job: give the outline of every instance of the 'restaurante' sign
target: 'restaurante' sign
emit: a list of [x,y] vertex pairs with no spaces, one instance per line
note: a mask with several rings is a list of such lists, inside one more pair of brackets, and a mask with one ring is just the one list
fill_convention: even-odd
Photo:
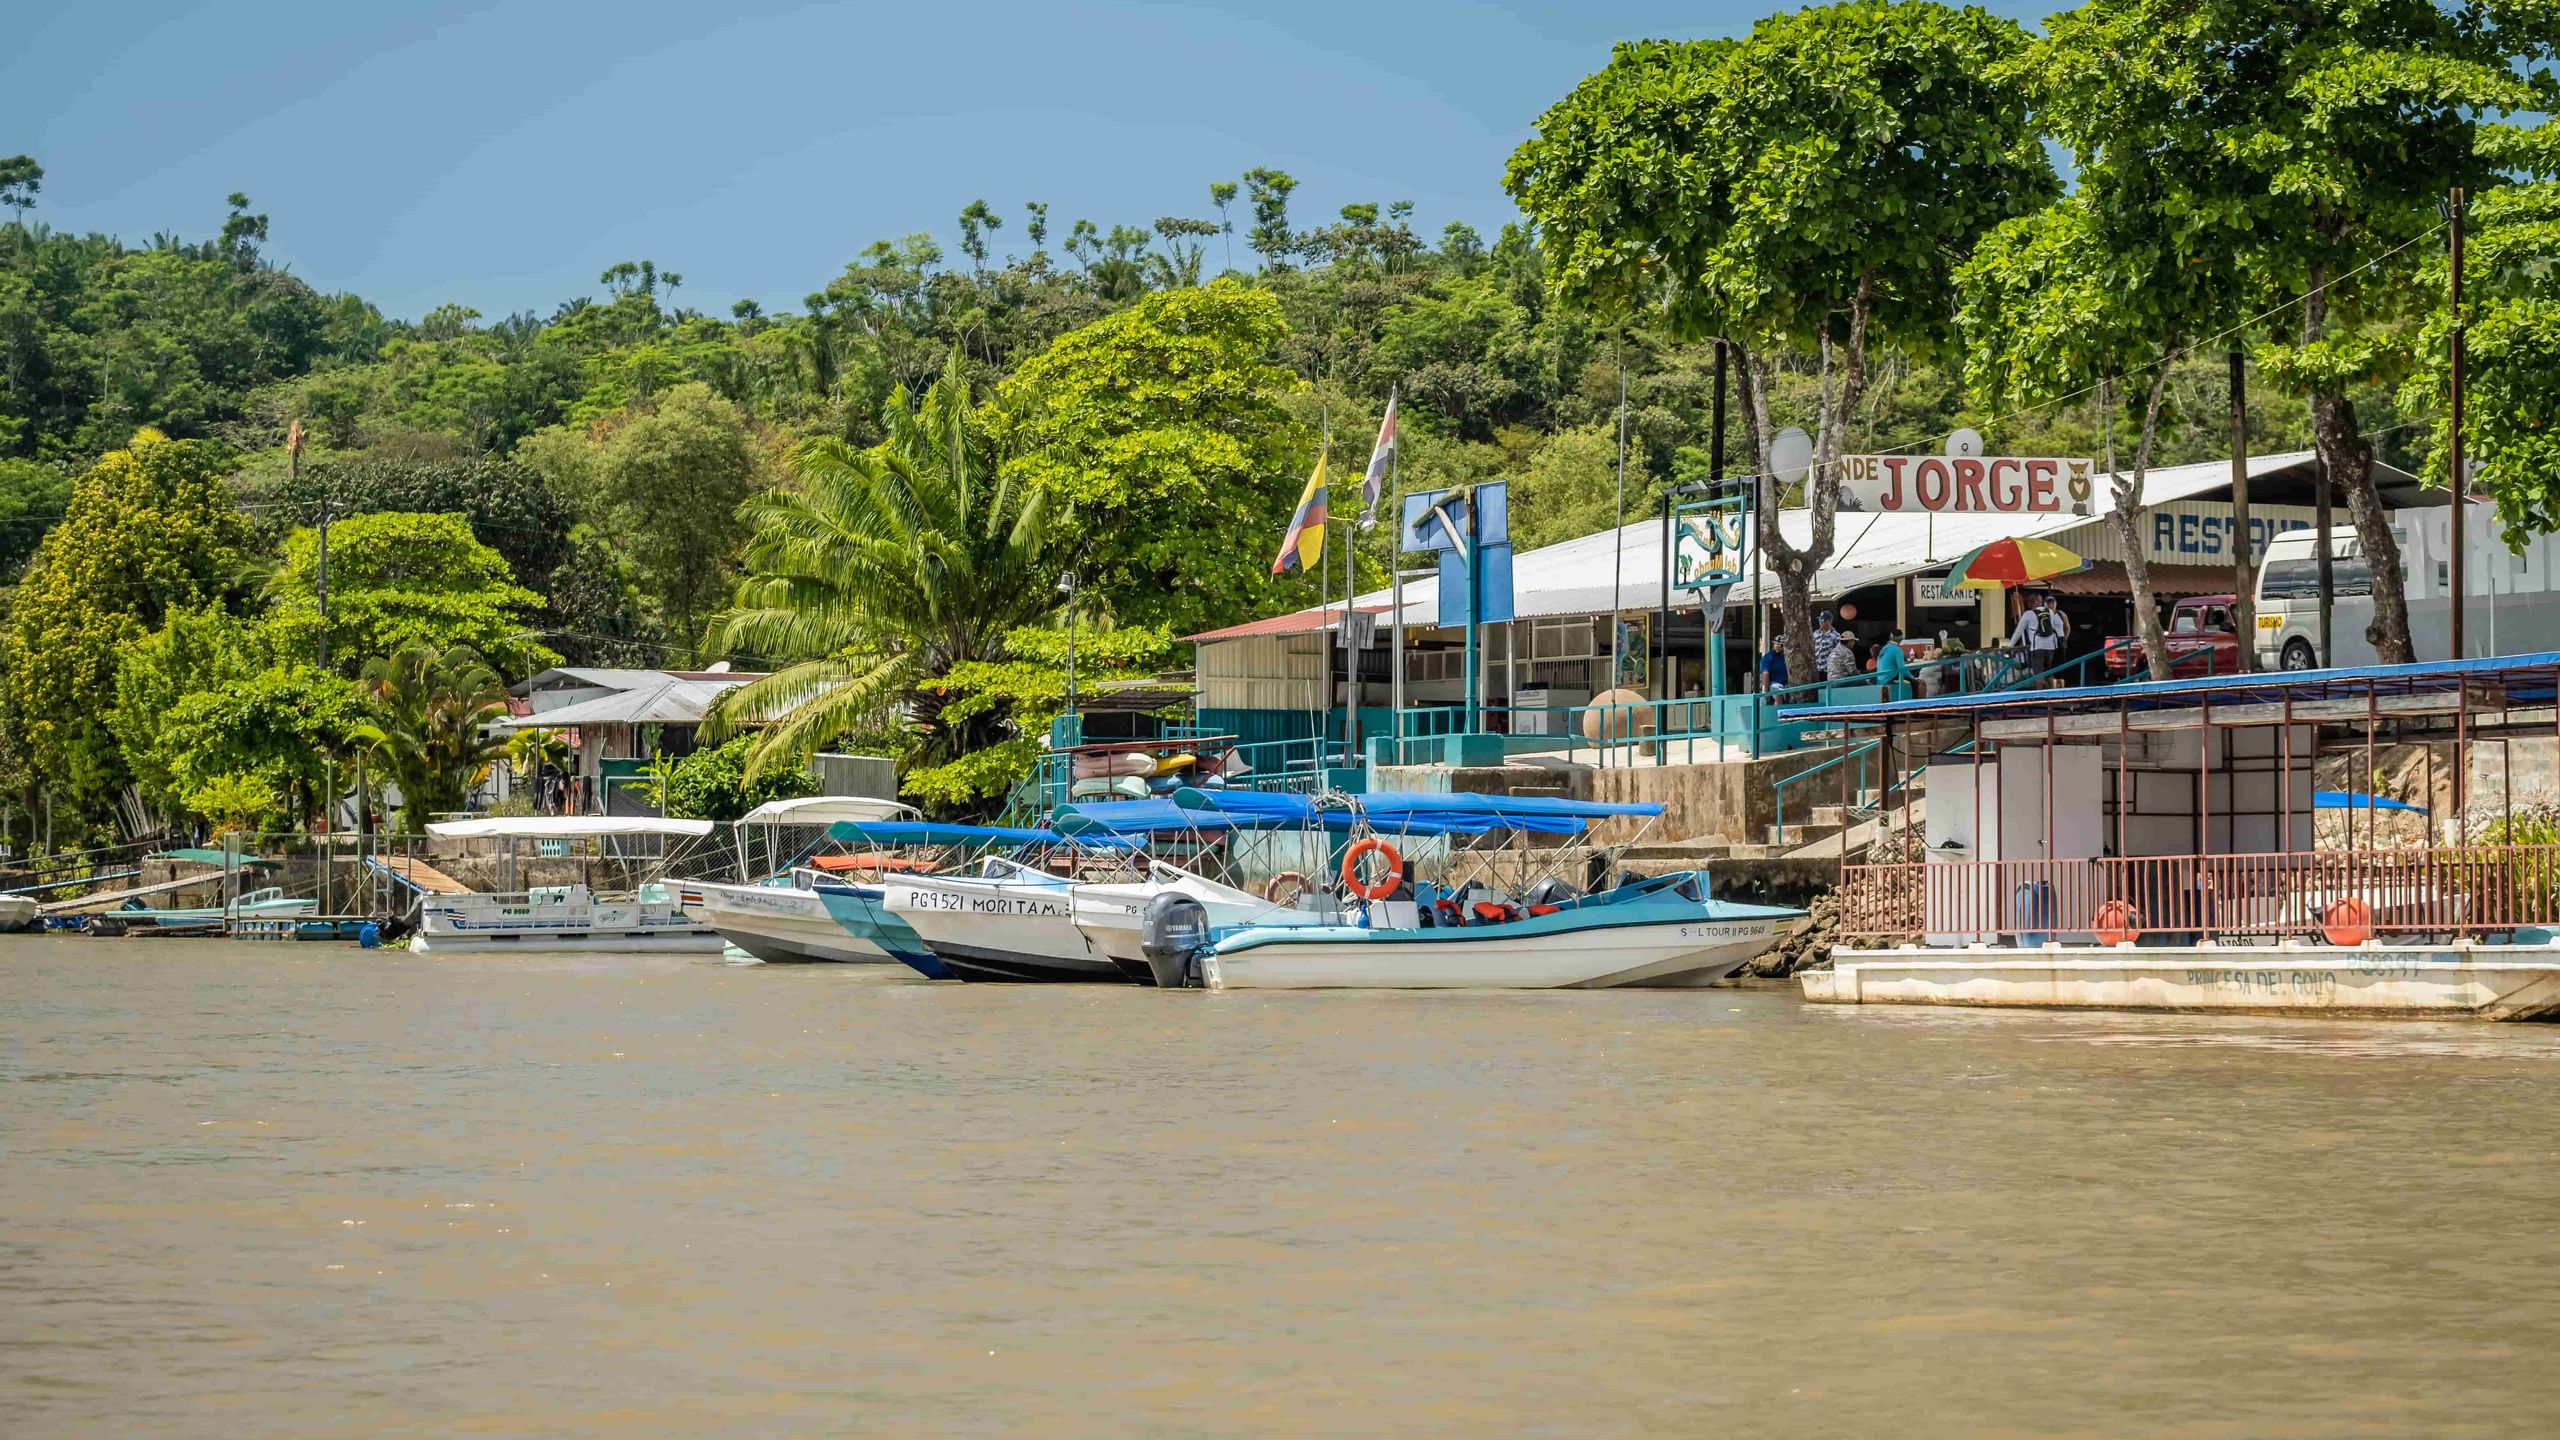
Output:
[[1839,497],[1840,511],[1868,513],[2002,513],[2088,516],[2097,513],[2098,500],[2093,461],[2085,458],[1958,458],[1900,455],[1844,456]]

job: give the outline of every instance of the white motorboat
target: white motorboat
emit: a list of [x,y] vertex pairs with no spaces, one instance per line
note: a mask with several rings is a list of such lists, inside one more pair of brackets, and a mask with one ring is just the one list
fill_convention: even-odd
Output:
[[[1231,921],[1186,895],[1147,900],[1137,920],[1141,952],[1160,982],[1214,988],[1538,988],[1705,985],[1719,981],[1768,948],[1803,911],[1713,900],[1703,873],[1622,879],[1616,888],[1584,895],[1553,874],[1527,888],[1519,903],[1480,882],[1423,883],[1377,829],[1392,825],[1400,836],[1564,837],[1581,835],[1596,820],[1657,816],[1660,806],[1450,793],[1320,797],[1185,789],[1173,807],[1218,817],[1231,828],[1306,825],[1355,836],[1342,855],[1340,889],[1357,897],[1338,919],[1276,910]],[[1167,817],[1138,804],[1075,806],[1060,824],[1161,833]],[[1487,869],[1462,849],[1450,851],[1452,863]],[[1364,877],[1361,861],[1373,855],[1383,869]],[[1524,847],[1512,853],[1524,863],[1538,852]]]
[[1704,876],[1685,872],[1533,909],[1545,912],[1455,926],[1398,925],[1395,906],[1370,906],[1371,924],[1282,927],[1251,924],[1213,929],[1197,958],[1198,983],[1209,989],[1281,988],[1606,988],[1626,986],[1698,986],[1724,979],[1751,959],[1768,951],[1800,911],[1703,899]]
[[981,858],[974,873],[957,875],[900,875],[880,881],[880,909],[906,923],[955,979],[998,982],[1125,981],[1127,977],[1074,922],[1073,880],[1000,855]]
[[841,925],[815,887],[836,879],[822,871],[801,870],[775,881],[747,884],[688,881],[683,886],[684,907],[731,946],[767,963],[821,962],[887,964],[899,960],[872,939]]
[[[817,887],[838,877],[799,863],[832,839],[832,827],[841,824],[859,825],[914,816],[913,806],[866,797],[812,796],[766,802],[737,821],[742,855],[760,840],[775,871],[771,878],[755,883],[686,882],[682,889],[686,908],[744,955],[769,963],[824,962],[890,964],[899,959],[879,943],[876,935],[842,925]],[[830,835],[785,859],[778,853],[787,836],[811,826],[827,830]]]
[[[575,949],[719,954],[725,943],[710,926],[685,913],[680,894],[664,883],[645,883],[628,892],[599,892],[583,882],[485,892],[423,895],[412,950],[427,952]],[[512,876],[517,866],[516,844],[525,841],[571,844],[623,838],[700,838],[712,833],[712,822],[657,818],[556,816],[552,817],[494,817],[429,824],[428,832],[439,839],[488,840],[500,843],[501,877]]]

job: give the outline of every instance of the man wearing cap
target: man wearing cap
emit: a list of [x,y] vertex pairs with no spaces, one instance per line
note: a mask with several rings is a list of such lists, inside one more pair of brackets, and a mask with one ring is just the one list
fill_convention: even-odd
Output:
[[1815,673],[1819,677],[1828,677],[1830,672],[1830,658],[1841,637],[1834,626],[1832,612],[1825,610],[1817,613],[1813,635],[1813,656]]

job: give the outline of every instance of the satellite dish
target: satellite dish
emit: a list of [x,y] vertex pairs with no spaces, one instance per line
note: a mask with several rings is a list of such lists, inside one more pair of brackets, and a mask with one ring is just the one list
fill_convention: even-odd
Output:
[[1946,440],[1945,453],[1948,458],[1978,458],[1983,454],[1984,440],[1979,432],[1970,428],[1960,428],[1951,433]]
[[1804,480],[1809,473],[1814,456],[1814,446],[1810,434],[1798,427],[1787,427],[1770,439],[1769,461],[1774,478],[1783,483],[1795,483]]

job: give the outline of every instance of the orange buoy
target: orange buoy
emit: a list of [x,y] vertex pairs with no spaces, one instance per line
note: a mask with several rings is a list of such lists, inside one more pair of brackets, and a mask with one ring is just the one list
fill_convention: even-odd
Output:
[[2102,945],[2113,946],[2128,943],[2140,935],[2140,916],[2138,911],[2125,900],[2112,899],[2099,906],[2094,919],[2094,932]]
[[[1346,850],[1341,867],[1341,879],[1345,888],[1362,899],[1383,900],[1393,893],[1401,882],[1401,857],[1392,845],[1374,835],[1357,841]],[[1360,862],[1373,852],[1384,857],[1386,868],[1384,876],[1376,881],[1364,882],[1360,877]]]
[[2361,945],[2373,936],[2371,907],[2362,899],[2350,896],[2337,899],[2324,908],[2321,915],[2322,933],[2332,945],[2347,947]]

